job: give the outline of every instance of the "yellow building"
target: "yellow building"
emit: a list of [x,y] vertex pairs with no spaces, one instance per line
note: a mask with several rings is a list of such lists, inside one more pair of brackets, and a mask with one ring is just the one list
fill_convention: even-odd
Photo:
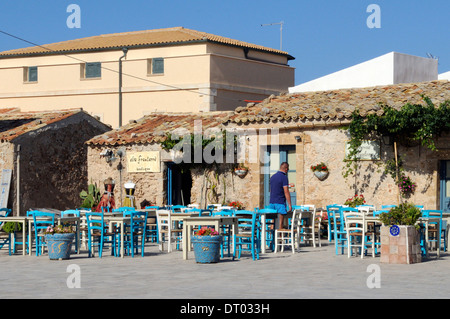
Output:
[[286,91],[294,84],[294,69],[287,64],[293,57],[286,52],[198,31],[178,27],[172,28],[102,35],[39,46],[0,52],[0,108],[18,107],[23,111],[36,111],[75,107],[80,108],[115,128],[152,112],[199,112],[232,110],[246,101],[259,101],[271,95]]

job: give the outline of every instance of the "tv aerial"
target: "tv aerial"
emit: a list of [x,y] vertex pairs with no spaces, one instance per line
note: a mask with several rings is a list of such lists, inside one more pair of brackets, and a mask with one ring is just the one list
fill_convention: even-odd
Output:
[[284,22],[282,20],[281,22],[265,24],[261,24],[261,26],[265,26],[280,25],[280,50],[282,50],[282,36],[283,26]]

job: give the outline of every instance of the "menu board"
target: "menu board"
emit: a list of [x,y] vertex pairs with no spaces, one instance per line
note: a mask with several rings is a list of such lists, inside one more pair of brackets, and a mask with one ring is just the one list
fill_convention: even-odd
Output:
[[7,208],[10,186],[11,181],[12,171],[11,169],[3,169],[2,172],[1,180],[0,201],[0,208]]

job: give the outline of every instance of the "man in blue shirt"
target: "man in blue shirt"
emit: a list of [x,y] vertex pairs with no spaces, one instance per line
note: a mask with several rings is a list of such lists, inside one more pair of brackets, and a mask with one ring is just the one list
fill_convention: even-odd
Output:
[[[269,208],[277,210],[279,222],[278,227],[280,229],[282,229],[284,224],[284,216],[292,210],[291,200],[289,190],[289,184],[287,174],[289,167],[287,162],[281,163],[279,171],[273,175],[270,179],[270,197]],[[286,209],[286,202],[287,202],[289,209]]]

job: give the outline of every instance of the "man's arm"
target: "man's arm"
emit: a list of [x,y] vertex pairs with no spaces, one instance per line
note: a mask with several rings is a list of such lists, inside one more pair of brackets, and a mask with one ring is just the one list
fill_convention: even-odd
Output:
[[291,200],[289,189],[289,186],[283,186],[284,193],[288,204],[288,208],[289,207],[288,211],[289,213],[292,209]]

